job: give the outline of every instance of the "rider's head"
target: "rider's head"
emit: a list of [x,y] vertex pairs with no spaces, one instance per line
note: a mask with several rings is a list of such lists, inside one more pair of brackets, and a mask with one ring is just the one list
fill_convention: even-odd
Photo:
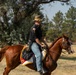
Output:
[[40,16],[41,15],[36,15],[34,19],[34,22],[36,22],[40,23],[42,20]]

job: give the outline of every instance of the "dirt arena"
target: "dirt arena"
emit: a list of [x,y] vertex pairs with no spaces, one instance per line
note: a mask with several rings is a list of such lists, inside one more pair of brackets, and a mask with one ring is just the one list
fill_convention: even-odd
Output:
[[[67,52],[63,50],[63,51],[57,63],[58,63],[58,68],[57,66],[56,71],[55,69],[52,73],[52,75],[76,75],[76,45],[73,45],[72,47],[75,51],[75,53],[73,54],[68,54]],[[10,72],[9,75],[39,75],[39,73],[30,69],[25,66],[19,65],[19,66]],[[6,65],[5,60],[4,58],[2,62],[0,62],[0,75],[3,75],[3,72]]]

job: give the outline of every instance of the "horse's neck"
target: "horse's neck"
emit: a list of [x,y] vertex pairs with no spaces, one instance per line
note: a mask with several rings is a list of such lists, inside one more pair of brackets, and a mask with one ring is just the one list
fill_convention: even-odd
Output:
[[56,43],[55,42],[51,48],[50,46],[49,53],[51,56],[53,60],[57,61],[60,56],[62,49],[60,45],[61,42],[59,42],[59,39]]

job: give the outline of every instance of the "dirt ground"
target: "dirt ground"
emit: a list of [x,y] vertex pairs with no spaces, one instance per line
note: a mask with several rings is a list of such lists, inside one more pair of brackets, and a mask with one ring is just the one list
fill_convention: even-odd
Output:
[[[73,54],[68,54],[67,52],[63,51],[57,63],[58,63],[58,68],[57,66],[56,71],[55,69],[52,73],[52,75],[76,75],[76,45],[73,45],[72,47],[75,51],[75,53]],[[19,65],[19,66],[10,72],[9,75],[39,75],[39,73],[26,67],[26,66]],[[0,75],[3,75],[3,72],[6,65],[5,60],[4,58],[2,62],[0,62]]]

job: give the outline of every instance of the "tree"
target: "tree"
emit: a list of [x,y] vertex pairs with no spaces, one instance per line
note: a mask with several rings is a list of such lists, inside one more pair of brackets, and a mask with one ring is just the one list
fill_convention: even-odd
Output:
[[62,31],[62,27],[63,19],[63,13],[59,11],[59,12],[56,13],[54,18],[53,19],[55,31],[57,36],[60,36]]
[[[7,9],[9,9],[11,7],[12,10],[13,10],[13,15],[14,15],[14,18],[13,18],[13,23],[16,23],[17,24],[19,21],[22,21],[22,20],[31,14],[37,9],[38,6],[41,4],[46,4],[46,3],[49,3],[54,1],[60,1],[60,2],[68,2],[69,0],[13,0],[11,1],[11,0],[3,0],[3,1],[1,1],[1,4],[4,4],[5,6],[7,6]],[[5,5],[6,2],[6,5]],[[8,11],[8,10],[7,11]]]
[[[49,3],[54,1],[60,1],[60,2],[64,2],[65,3],[68,2],[69,0],[0,0],[0,16],[2,18],[2,20],[0,20],[0,23],[2,27],[3,32],[2,31],[0,31],[1,33],[0,33],[0,36],[4,42],[5,41],[7,43],[8,42],[8,44],[10,44],[10,45],[15,42],[14,41],[21,41],[21,38],[24,38],[25,34],[22,34],[24,31],[23,31],[23,27],[27,30],[27,28],[30,28],[28,27],[29,26],[29,24],[27,24],[27,22],[29,23],[32,24],[31,21],[27,21],[27,19],[29,17],[30,20],[31,16],[36,12],[37,13],[37,11],[39,11],[40,10],[40,6],[41,4],[46,4],[46,3]],[[23,23],[25,21],[26,23],[25,22],[26,26],[24,27],[24,23]],[[25,27],[27,27],[26,29]],[[25,21],[26,20],[26,21]],[[30,25],[31,26],[31,25]],[[4,35],[3,35],[4,34]],[[24,35],[24,36],[23,35]]]
[[[48,38],[52,41],[57,37],[61,35],[62,34],[67,34],[70,38],[72,41],[76,41],[76,37],[75,39],[76,35],[76,8],[72,6],[71,6],[67,12],[67,14],[66,12],[64,17],[63,14],[63,13],[59,11],[60,12],[57,12],[53,18],[52,22],[49,22],[47,34],[46,32],[47,39]],[[51,37],[49,37],[50,34]]]
[[[4,21],[3,23],[4,20],[2,16],[1,18],[3,19],[3,21],[1,20],[1,26],[2,28],[0,34],[1,32],[1,37],[2,39],[0,39],[1,42],[5,42],[6,43],[10,45],[15,44],[20,44],[18,43],[23,44],[27,43],[27,37],[30,30],[30,28],[33,24],[34,15],[38,14],[40,14],[43,19],[43,15],[40,11],[40,9],[38,6],[37,10],[33,13],[33,15],[31,15],[22,20],[21,24],[19,21],[19,24],[12,24],[12,23],[7,26],[7,25]],[[3,41],[1,40],[3,39]],[[7,22],[7,21],[6,20],[6,22]],[[11,22],[11,21],[10,20],[10,22]],[[2,33],[2,31],[3,31],[3,32]]]
[[[75,36],[76,38],[76,8],[72,6],[71,5],[71,9],[70,7],[66,14],[64,23],[63,28],[64,30],[62,31],[66,31],[69,35],[72,40],[75,41],[76,40]],[[71,34],[71,35],[70,36],[70,34]]]
[[63,13],[59,11],[60,12],[57,12],[53,18],[52,22],[50,22],[50,26],[47,33],[47,38],[50,34],[51,38],[50,38],[52,41],[59,36],[61,36],[62,32],[62,28],[63,20],[64,16],[63,18]]

